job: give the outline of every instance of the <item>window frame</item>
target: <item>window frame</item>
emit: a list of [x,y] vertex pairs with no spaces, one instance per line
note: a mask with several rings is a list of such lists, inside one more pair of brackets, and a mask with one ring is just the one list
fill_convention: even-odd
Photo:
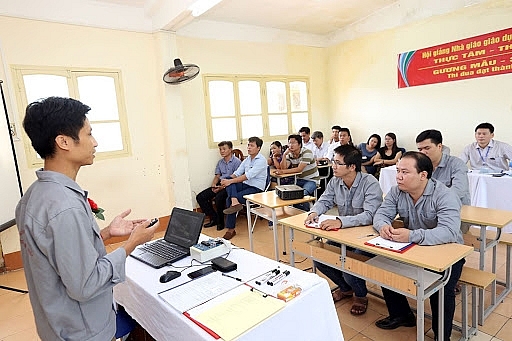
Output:
[[[311,125],[311,103],[310,94],[309,77],[301,76],[241,75],[215,74],[203,74],[203,87],[205,106],[205,114],[208,137],[208,142],[209,148],[216,149],[219,141],[213,141],[213,135],[212,120],[214,119],[211,114],[209,86],[209,81],[228,81],[233,83],[235,118],[237,133],[237,139],[232,141],[236,145],[244,145],[248,143],[247,138],[242,138],[242,128],[240,106],[239,90],[238,83],[242,81],[257,81],[260,85],[260,96],[262,112],[261,112],[263,132],[263,136],[259,136],[265,142],[269,142],[277,140],[286,140],[289,135],[296,132],[292,131],[293,127],[293,123],[292,118],[294,113],[304,112],[302,111],[292,111],[291,98],[290,83],[298,81],[306,84],[307,107],[308,121],[307,127]],[[269,116],[276,114],[268,112],[268,103],[266,87],[266,83],[274,81],[285,83],[286,97],[286,111],[288,126],[288,133],[283,135],[270,135]],[[285,113],[278,113],[281,115]]]
[[[123,150],[96,152],[95,159],[100,160],[130,156],[131,154],[131,147],[124,93],[122,84],[122,77],[121,70],[117,69],[85,68],[59,67],[53,66],[12,65],[11,69],[15,86],[16,97],[19,110],[20,123],[24,121],[25,109],[28,104],[23,76],[30,75],[53,75],[66,77],[68,88],[70,98],[80,100],[78,88],[78,78],[84,76],[96,76],[111,77],[114,81],[118,113],[118,120],[99,120],[91,121],[91,125],[105,123],[119,123],[121,138],[123,145]],[[29,167],[41,167],[45,161],[36,155],[29,138],[21,128],[27,160]]]

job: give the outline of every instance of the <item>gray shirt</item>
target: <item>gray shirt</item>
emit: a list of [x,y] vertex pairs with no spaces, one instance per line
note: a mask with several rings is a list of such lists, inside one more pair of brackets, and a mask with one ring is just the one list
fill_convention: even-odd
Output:
[[324,192],[312,208],[310,212],[315,212],[320,215],[337,205],[340,220],[343,228],[364,225],[370,225],[376,212],[383,200],[383,194],[378,182],[373,175],[358,172],[350,190],[345,184],[341,178],[333,177],[329,182]]
[[235,156],[233,154],[228,162],[226,162],[223,157],[219,160],[216,166],[215,171],[215,175],[220,175],[220,179],[230,179],[232,174],[235,172],[240,165],[242,161]]
[[465,163],[459,158],[452,156],[443,153],[439,164],[432,174],[432,178],[433,178],[441,182],[446,186],[454,190],[461,201],[463,205],[471,205],[471,199],[469,189],[469,184],[467,175],[468,169]]
[[100,341],[111,340],[115,334],[116,326],[112,289],[115,284],[124,281],[126,253],[121,247],[107,255],[98,227],[87,200],[87,192],[81,189],[77,183],[61,173],[40,170],[36,172],[37,178],[19,202],[16,211],[16,221],[19,231],[23,263],[32,307],[39,336],[42,340],[96,340]]
[[459,156],[465,164],[469,160],[471,169],[480,169],[485,167],[485,165],[492,170],[508,170],[509,168],[507,160],[512,160],[512,146],[506,143],[491,139],[490,143],[483,149],[478,146],[477,141],[465,147],[463,153]]
[[390,225],[398,213],[400,219],[404,221],[404,226],[410,230],[409,241],[422,245],[435,245],[454,242],[462,244],[463,242],[462,234],[460,227],[461,220],[460,215],[461,204],[455,193],[440,182],[431,178],[428,182],[422,195],[415,204],[409,194],[399,189],[398,186],[393,186],[386,196],[383,203],[376,213],[373,223],[375,230],[379,231],[385,225]]

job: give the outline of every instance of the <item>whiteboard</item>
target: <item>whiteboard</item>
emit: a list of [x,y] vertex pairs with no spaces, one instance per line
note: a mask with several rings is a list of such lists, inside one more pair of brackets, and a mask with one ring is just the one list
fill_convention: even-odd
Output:
[[7,227],[6,224],[15,218],[15,208],[21,197],[15,163],[15,160],[11,144],[10,135],[10,130],[7,124],[7,120],[3,103],[0,97],[0,184],[0,231]]

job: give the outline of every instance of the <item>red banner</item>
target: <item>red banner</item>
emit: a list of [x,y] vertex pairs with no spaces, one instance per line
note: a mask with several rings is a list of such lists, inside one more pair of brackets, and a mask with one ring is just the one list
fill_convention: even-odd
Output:
[[453,81],[503,74],[512,72],[512,27],[503,30],[418,50],[398,54],[398,88]]

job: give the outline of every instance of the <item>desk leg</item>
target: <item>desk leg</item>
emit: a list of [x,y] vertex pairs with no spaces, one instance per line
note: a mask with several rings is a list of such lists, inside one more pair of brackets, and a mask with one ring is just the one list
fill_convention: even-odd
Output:
[[285,233],[286,229],[284,228],[284,224],[282,227],[283,231],[283,255],[286,255],[286,235]]
[[[479,260],[479,270],[484,270],[485,266],[486,239],[486,232],[487,226],[482,226],[481,224],[480,229],[480,237]],[[485,310],[484,301],[485,297],[483,289],[479,289],[479,293],[478,297],[479,301],[478,308],[478,317],[479,325],[483,325],[484,319]]]
[[[289,240],[290,242],[290,265],[293,267],[295,267],[295,262],[294,258],[295,254],[293,246],[294,233],[294,229],[293,228],[289,228],[289,232],[290,236]],[[284,224],[283,226],[283,230],[285,228]]]
[[[417,290],[417,340],[424,341],[424,309],[425,311],[424,302],[424,292],[425,288],[424,279],[424,272],[423,268],[417,268],[417,283],[418,281]],[[439,320],[442,321],[441,317]],[[439,339],[442,341],[442,338]]]
[[277,261],[279,262],[278,240],[277,230],[278,230],[276,214],[276,211],[274,207],[272,210],[273,232],[275,251],[276,262]]
[[250,206],[251,208],[251,202],[248,200],[246,200],[246,205],[247,219],[248,237],[249,235],[250,250],[252,253],[253,249],[252,228],[251,215],[251,211]]

